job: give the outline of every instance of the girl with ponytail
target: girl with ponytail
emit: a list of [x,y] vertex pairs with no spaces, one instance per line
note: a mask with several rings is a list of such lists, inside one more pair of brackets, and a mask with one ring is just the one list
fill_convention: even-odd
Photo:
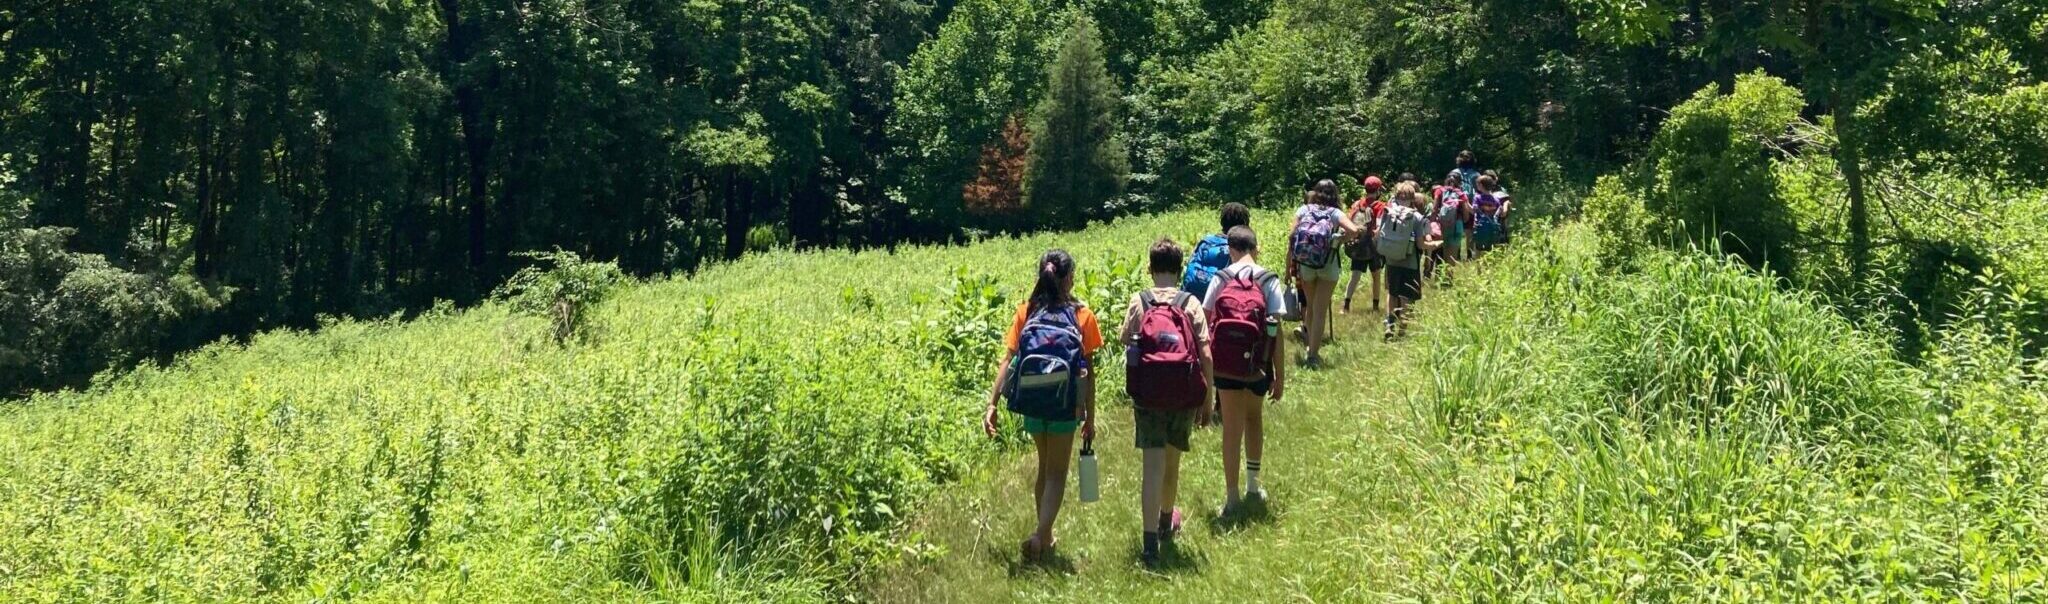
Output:
[[[1047,251],[1036,264],[1036,282],[1028,299],[1020,305],[1004,340],[1005,346],[984,415],[984,432],[991,438],[999,437],[1000,401],[1008,395],[1011,410],[1020,416],[1023,431],[1032,436],[1039,468],[1033,490],[1037,521],[1036,531],[1021,546],[1025,562],[1042,562],[1054,549],[1053,526],[1063,501],[1076,431],[1086,440],[1093,440],[1095,429],[1095,383],[1092,358],[1104,343],[1094,312],[1073,296],[1075,260],[1064,250]],[[1072,371],[1071,389],[1059,379],[1046,380],[1049,366],[1059,372]],[[1034,377],[1027,388],[1024,377]]]

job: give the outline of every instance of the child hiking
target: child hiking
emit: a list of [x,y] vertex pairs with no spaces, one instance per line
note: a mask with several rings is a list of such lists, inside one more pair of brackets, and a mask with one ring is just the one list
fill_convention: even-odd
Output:
[[[1225,467],[1226,497],[1218,517],[1228,517],[1237,510],[1244,496],[1260,499],[1266,497],[1259,480],[1263,443],[1262,409],[1264,396],[1280,402],[1286,386],[1284,355],[1284,338],[1279,337],[1279,318],[1290,310],[1278,277],[1257,264],[1258,240],[1250,228],[1239,226],[1227,232],[1232,265],[1217,275],[1202,304],[1210,322],[1213,383],[1223,399],[1223,462]],[[1240,460],[1245,474],[1244,491],[1239,491]]]
[[1303,303],[1302,318],[1305,333],[1305,367],[1321,366],[1321,353],[1335,289],[1344,271],[1337,253],[1345,241],[1362,233],[1363,229],[1342,212],[1337,184],[1332,180],[1325,179],[1316,183],[1309,196],[1309,202],[1298,209],[1290,229],[1289,274],[1298,278]]
[[1471,150],[1463,150],[1456,156],[1456,167],[1452,173],[1459,179],[1456,185],[1465,195],[1469,197],[1477,194],[1477,178],[1483,174],[1477,169],[1476,155]]
[[1036,530],[1021,546],[1024,561],[1036,562],[1046,559],[1056,545],[1052,530],[1063,500],[1076,429],[1089,441],[1095,434],[1095,380],[1092,356],[1104,344],[1095,314],[1072,295],[1075,262],[1065,250],[1051,250],[1039,260],[1037,282],[1028,300],[1020,306],[1005,339],[1005,347],[984,416],[984,430],[992,439],[999,434],[999,400],[1008,398],[1008,410],[1021,416],[1022,429],[1033,438],[1039,467],[1033,489],[1037,519]]
[[1363,182],[1366,192],[1365,196],[1354,203],[1349,212],[1351,220],[1365,228],[1365,234],[1347,247],[1352,270],[1341,311],[1344,315],[1349,313],[1361,278],[1369,274],[1371,282],[1370,294],[1372,310],[1381,310],[1384,291],[1382,280],[1384,261],[1375,248],[1374,237],[1374,228],[1378,219],[1386,210],[1387,202],[1384,182],[1377,176],[1368,176]]
[[1459,186],[1460,176],[1456,171],[1446,176],[1441,186],[1437,188],[1429,213],[1443,239],[1443,245],[1430,256],[1431,261],[1425,268],[1425,272],[1431,277],[1447,283],[1452,279],[1452,268],[1458,265],[1462,260],[1468,221],[1471,217],[1471,200]]
[[[1222,205],[1220,212],[1221,231],[1206,237],[1195,247],[1191,258],[1183,272],[1181,287],[1184,292],[1200,297],[1206,295],[1216,274],[1232,263],[1226,234],[1234,227],[1250,227],[1250,210],[1241,203],[1232,202]],[[1218,395],[1213,402],[1214,413],[1221,414],[1221,399]]]
[[1506,204],[1504,200],[1496,195],[1497,186],[1496,177],[1489,175],[1481,175],[1477,182],[1479,193],[1473,199],[1474,227],[1472,244],[1473,248],[1472,258],[1477,260],[1503,241]]
[[1497,245],[1502,246],[1511,244],[1513,233],[1511,219],[1514,204],[1510,193],[1507,189],[1504,181],[1495,170],[1487,170],[1482,175],[1493,179],[1493,195],[1500,201],[1502,206],[1500,214],[1501,230],[1500,240]]
[[1408,306],[1422,299],[1422,278],[1423,258],[1441,246],[1442,239],[1436,222],[1423,213],[1424,206],[1414,182],[1403,182],[1395,188],[1393,201],[1374,227],[1377,236],[1376,247],[1385,259],[1389,299],[1389,311],[1386,317],[1384,339],[1391,341],[1403,330]]
[[1148,265],[1154,286],[1132,297],[1118,340],[1127,345],[1126,383],[1134,404],[1135,446],[1141,451],[1143,472],[1139,518],[1143,527],[1141,560],[1148,568],[1159,564],[1162,547],[1170,545],[1183,527],[1184,515],[1176,506],[1181,454],[1189,451],[1192,427],[1209,422],[1210,385],[1213,377],[1209,345],[1209,327],[1200,298],[1177,288],[1182,271],[1182,249],[1168,238],[1151,246]]

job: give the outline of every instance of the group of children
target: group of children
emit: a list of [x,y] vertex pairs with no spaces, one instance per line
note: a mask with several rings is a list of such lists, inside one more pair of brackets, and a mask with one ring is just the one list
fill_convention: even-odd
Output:
[[[1343,210],[1335,181],[1316,182],[1290,224],[1284,275],[1260,266],[1260,243],[1246,206],[1232,202],[1221,209],[1221,233],[1204,238],[1187,258],[1183,248],[1168,238],[1152,243],[1147,256],[1153,286],[1132,296],[1117,335],[1126,348],[1126,383],[1134,405],[1134,441],[1142,456],[1142,562],[1152,567],[1179,533],[1187,517],[1176,505],[1180,455],[1190,450],[1192,428],[1221,421],[1226,496],[1218,517],[1235,515],[1244,501],[1265,499],[1260,479],[1265,401],[1280,402],[1286,389],[1286,338],[1280,336],[1282,320],[1301,320],[1305,367],[1319,366],[1334,293],[1343,271],[1338,252],[1352,260],[1352,278],[1342,310],[1348,313],[1361,276],[1371,275],[1373,308],[1380,308],[1383,272],[1387,300],[1386,339],[1401,331],[1408,305],[1421,299],[1424,275],[1441,270],[1444,277],[1469,252],[1478,255],[1505,241],[1509,201],[1496,176],[1474,170],[1471,152],[1460,153],[1459,168],[1426,195],[1411,175],[1404,175],[1389,192],[1379,176],[1364,178],[1365,197]],[[1039,260],[1037,284],[1013,317],[984,416],[984,431],[998,436],[1004,400],[1034,441],[1039,466],[1033,491],[1038,525],[1020,547],[1026,561],[1043,560],[1054,548],[1053,527],[1063,500],[1076,432],[1087,442],[1095,438],[1095,353],[1105,344],[1098,319],[1073,293],[1075,262],[1067,252],[1052,249]]]

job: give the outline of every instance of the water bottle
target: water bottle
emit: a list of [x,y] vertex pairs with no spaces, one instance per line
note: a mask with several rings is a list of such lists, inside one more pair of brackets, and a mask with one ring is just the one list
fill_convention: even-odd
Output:
[[1092,439],[1085,440],[1080,455],[1078,480],[1079,486],[1079,500],[1084,503],[1097,502],[1100,498],[1099,487],[1098,461],[1092,447]]

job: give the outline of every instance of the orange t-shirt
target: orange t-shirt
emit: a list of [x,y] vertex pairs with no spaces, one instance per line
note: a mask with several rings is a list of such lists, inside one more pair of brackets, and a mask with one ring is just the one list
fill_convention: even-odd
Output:
[[[1097,318],[1085,304],[1077,303],[1075,310],[1076,326],[1081,333],[1084,356],[1092,357],[1105,344],[1100,330]],[[1028,302],[1019,306],[1012,324],[1005,335],[1004,342],[1007,351],[1013,354],[1017,352],[1022,330],[1029,320],[1030,306]]]

